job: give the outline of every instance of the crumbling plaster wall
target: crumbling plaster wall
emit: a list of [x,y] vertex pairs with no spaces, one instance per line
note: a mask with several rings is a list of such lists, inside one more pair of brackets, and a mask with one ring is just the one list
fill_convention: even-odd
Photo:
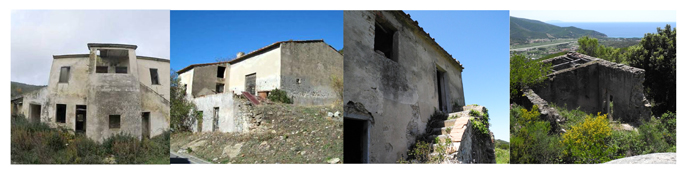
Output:
[[[153,90],[157,93],[163,96],[165,99],[170,100],[170,64],[168,60],[154,61],[156,60],[144,59],[138,58],[137,61],[139,77],[139,81],[146,86]],[[151,78],[150,69],[152,68],[157,69],[158,78],[159,84],[154,86],[151,82]]]
[[540,97],[559,106],[566,106],[567,109],[574,109],[579,107],[583,111],[590,114],[597,114],[598,112],[605,114],[609,112],[609,101],[613,96],[613,113],[609,116],[616,120],[621,120],[627,122],[634,122],[640,120],[647,120],[649,117],[649,104],[644,95],[642,82],[644,82],[644,70],[615,63],[600,59],[596,59],[592,61],[578,66],[566,69],[548,75],[549,78],[540,86],[533,89]]
[[[198,111],[203,111],[202,118],[202,132],[211,132],[214,120],[214,107],[219,107],[218,131],[225,132],[238,132],[242,131],[242,123],[237,121],[234,117],[235,111],[237,109],[234,105],[234,101],[233,94],[229,93],[219,94],[207,95],[199,97],[193,98],[193,103],[195,104]],[[198,122],[196,121],[194,124],[193,128],[196,133],[197,130]]]
[[[75,129],[76,105],[87,105],[87,95],[89,87],[90,77],[89,62],[88,57],[77,57],[73,58],[63,58],[53,59],[47,89],[47,93],[42,111],[42,117],[41,121],[53,127],[60,126]],[[66,123],[56,123],[56,104],[66,104]],[[66,66],[70,67],[68,83],[59,83],[61,68]]]
[[[217,83],[221,83],[226,84],[226,78],[217,78],[217,71],[219,66],[227,66],[227,64],[215,64],[217,65],[198,66],[193,68],[192,73],[193,71],[192,80],[192,84],[188,84],[189,90],[192,89],[191,92],[194,97],[197,97],[206,95],[215,94],[216,92],[216,87]],[[228,90],[224,89],[224,93]],[[226,88],[226,85],[223,86]]]
[[30,119],[30,105],[41,105],[41,115],[40,113],[41,118],[41,122],[45,120],[48,120],[47,113],[47,104],[45,104],[47,99],[48,91],[47,87],[43,88],[27,93],[23,95],[23,98],[21,107],[18,107],[19,111],[19,113],[24,115],[27,120],[31,121]]
[[334,49],[323,42],[299,43],[288,43],[286,42],[281,44],[282,59],[281,72],[281,89],[286,90],[288,94],[293,100],[294,104],[303,105],[322,105],[333,104],[339,99],[338,93],[332,88],[332,77],[336,77],[342,81],[343,77],[343,56]]
[[194,73],[195,69],[194,68],[178,75],[179,80],[180,79],[179,84],[180,82],[180,87],[183,88],[183,85],[186,85],[186,97],[189,99],[193,97],[193,93],[192,92],[194,88],[193,86],[194,78]]
[[[139,80],[130,74],[102,73],[90,75],[90,84],[87,103],[88,107],[86,127],[86,135],[90,138],[101,142],[108,137],[117,134],[127,134],[133,137],[141,138],[142,133],[141,128],[142,121],[141,117],[142,107],[142,98]],[[109,129],[109,115],[120,115],[120,128]]]
[[235,93],[240,95],[242,91],[245,91],[245,76],[249,74],[256,73],[256,91],[270,91],[276,88],[280,88],[281,68],[281,48],[279,47],[264,52],[241,61],[230,65],[229,78],[230,78],[227,85],[229,89]]
[[[398,19],[398,12],[344,11],[344,47],[345,51],[344,60],[344,103],[353,102],[362,104],[371,113],[374,120],[369,126],[370,135],[369,158],[370,163],[390,163],[406,157],[408,148],[415,140],[416,136],[424,133],[427,121],[438,105],[436,65],[446,70],[447,87],[452,101],[463,106],[464,100],[461,79],[461,69],[450,63],[448,58],[425,38],[417,28],[410,25],[408,21],[403,19]],[[397,29],[398,56],[397,63],[374,51],[375,19],[378,15],[385,19]]]

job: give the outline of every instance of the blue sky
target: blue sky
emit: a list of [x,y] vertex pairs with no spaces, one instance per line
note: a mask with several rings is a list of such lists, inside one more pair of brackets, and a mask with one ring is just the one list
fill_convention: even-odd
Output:
[[278,41],[323,39],[328,44],[339,50],[343,47],[343,11],[338,11],[171,11],[171,66],[172,70],[179,70],[192,64],[215,62],[217,58],[234,58],[238,52],[248,53]]
[[676,22],[676,10],[511,10],[511,16],[530,19],[533,19],[545,22],[553,21],[572,22]]
[[509,11],[404,11],[410,14],[411,18],[418,21],[420,26],[434,38],[447,52],[460,61],[464,68],[462,76],[466,104],[476,104],[484,106],[489,110],[491,129],[495,133],[495,138],[509,141]]

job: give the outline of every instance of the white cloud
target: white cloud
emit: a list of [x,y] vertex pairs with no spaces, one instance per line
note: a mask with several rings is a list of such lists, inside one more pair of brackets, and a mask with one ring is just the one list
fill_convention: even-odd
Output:
[[170,53],[170,19],[169,10],[42,10],[24,10],[20,11],[13,11],[11,15],[11,81],[40,85],[46,85],[48,81],[49,70],[52,63],[52,55],[75,54],[88,54],[87,43],[117,43],[138,45],[137,55],[165,58],[169,59]]

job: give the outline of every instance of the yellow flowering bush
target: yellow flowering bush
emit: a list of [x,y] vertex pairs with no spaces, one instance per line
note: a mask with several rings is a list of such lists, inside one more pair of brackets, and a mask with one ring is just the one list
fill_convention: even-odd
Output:
[[598,113],[597,116],[587,116],[582,122],[571,127],[567,133],[563,134],[561,142],[565,148],[562,154],[565,160],[572,161],[576,163],[601,163],[610,160],[609,155],[613,154],[615,148],[607,143],[608,138],[612,133],[606,114],[602,115]]

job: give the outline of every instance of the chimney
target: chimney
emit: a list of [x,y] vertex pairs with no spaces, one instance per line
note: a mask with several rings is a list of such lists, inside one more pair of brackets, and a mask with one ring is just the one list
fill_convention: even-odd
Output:
[[243,52],[238,52],[236,56],[236,58],[239,58],[245,55],[245,53]]

